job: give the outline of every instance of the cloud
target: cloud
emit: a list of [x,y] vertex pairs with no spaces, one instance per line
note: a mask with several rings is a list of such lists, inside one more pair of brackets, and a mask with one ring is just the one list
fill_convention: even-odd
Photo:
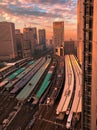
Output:
[[25,23],[26,24],[32,24],[33,26],[37,25],[35,26],[42,27],[40,26],[47,28],[52,29],[52,25],[53,21],[60,20],[64,21],[66,25],[66,26],[64,27],[68,29],[71,24],[72,26],[72,27],[76,29],[76,10],[77,0],[13,0],[1,0],[0,3],[0,13],[1,11],[0,17],[1,19],[5,19],[5,20],[14,22],[17,28],[18,27],[23,27]]

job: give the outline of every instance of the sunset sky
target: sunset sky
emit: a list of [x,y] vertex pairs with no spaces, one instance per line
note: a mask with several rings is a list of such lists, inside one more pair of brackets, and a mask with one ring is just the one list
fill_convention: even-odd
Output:
[[15,24],[15,28],[20,28],[21,30],[21,32],[24,27],[37,27],[38,29],[41,28],[45,28],[46,30],[47,39],[50,39],[53,35],[53,26],[52,26],[54,21],[64,21],[64,23],[65,39],[67,40],[71,38],[74,39],[76,39],[77,23],[77,0],[0,0],[0,21],[7,21],[14,22]]

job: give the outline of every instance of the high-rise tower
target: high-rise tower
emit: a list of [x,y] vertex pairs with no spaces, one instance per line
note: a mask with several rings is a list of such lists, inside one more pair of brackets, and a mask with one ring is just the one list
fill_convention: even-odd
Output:
[[82,93],[83,91],[82,110],[82,130],[97,130],[97,29],[96,31],[97,25],[97,0],[84,0],[84,45],[83,62],[83,88]]
[[0,22],[0,59],[3,60],[10,60],[16,58],[17,56],[16,41],[15,32],[15,28],[14,23],[8,22]]
[[54,49],[56,54],[60,55],[64,55],[64,22],[63,21],[59,22],[60,21],[56,22],[53,22],[53,33],[54,45]]
[[54,45],[57,47],[63,45],[64,39],[64,22],[63,21],[61,22],[53,22],[53,31],[54,41]]
[[[25,28],[23,29],[24,41],[24,47],[26,51],[27,49],[26,54],[29,55],[30,57],[30,51],[33,56],[35,48],[35,47],[37,43],[37,30],[34,26],[33,28],[31,27],[29,28]],[[29,54],[27,54],[27,53],[28,53]]]
[[47,48],[46,47],[46,33],[45,29],[39,29],[39,44],[42,45],[43,45],[43,49]]
[[83,6],[83,0],[78,0],[77,11],[77,42],[78,40],[77,45],[77,55],[80,63],[82,66],[83,49],[83,28],[84,22],[83,17],[84,13]]

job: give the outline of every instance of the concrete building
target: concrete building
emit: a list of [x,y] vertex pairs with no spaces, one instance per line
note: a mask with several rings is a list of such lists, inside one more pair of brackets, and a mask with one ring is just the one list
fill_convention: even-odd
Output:
[[77,11],[77,39],[78,43],[76,44],[78,44],[77,49],[77,56],[79,60],[79,62],[82,66],[83,49],[83,30],[84,20],[83,19],[84,11],[83,7],[84,9],[83,4],[83,0],[78,0]]
[[15,28],[14,23],[8,22],[0,22],[0,60],[10,60],[16,58],[17,56],[16,41],[15,32]]
[[24,38],[30,40],[34,39],[37,40],[37,31],[36,27],[32,27],[28,28],[24,28],[23,30],[24,34]]
[[24,49],[23,42],[24,44],[23,35],[18,28],[17,30],[16,28],[15,32],[16,36],[16,42],[17,50],[17,54],[19,58],[23,58],[24,56]]
[[20,34],[20,32],[21,34],[20,29],[15,29],[15,34]]
[[67,54],[65,55],[70,54],[68,55],[72,54],[76,56],[77,56],[77,53],[76,42],[72,40],[68,41],[65,41],[64,44],[64,48],[65,46],[64,50],[64,54]]
[[54,49],[53,43],[53,39],[50,39],[49,42],[49,46],[47,47]]
[[62,47],[56,47],[55,53],[56,52],[55,54],[59,56],[64,56],[64,48]]
[[[57,53],[57,52],[61,52],[63,47],[63,52],[64,50],[64,22],[63,21],[59,22],[60,21],[57,22],[53,22],[53,34],[54,46],[54,50],[56,55]],[[61,54],[65,54],[63,53],[65,52],[61,53]],[[61,49],[60,50],[60,51],[57,50]],[[58,53],[58,54],[59,54],[60,53]]]
[[91,126],[91,130],[97,130],[97,0],[94,0],[94,7],[93,22],[93,36],[92,47],[93,45],[92,52],[92,102],[91,106],[92,104],[92,110],[91,108],[93,117],[92,119],[94,120],[91,121],[92,125]]
[[49,41],[50,46],[51,45],[53,45],[53,40],[51,38]]
[[97,28],[97,0],[84,0],[84,45],[83,62],[83,87],[82,91],[83,96],[82,103],[82,130],[97,130]]
[[61,22],[53,22],[53,31],[54,43],[55,47],[58,47],[63,45],[64,39],[64,22],[63,21]]
[[[35,47],[37,43],[37,29],[34,26],[33,28],[25,28],[23,29],[23,34],[24,34],[24,45],[25,45],[25,47],[27,47],[27,50],[29,49],[30,51],[28,51],[30,53],[31,52],[31,55],[33,55],[34,54]],[[27,45],[26,45],[27,42]],[[28,46],[27,46],[28,45]]]
[[46,49],[46,33],[45,29],[39,29],[39,44],[43,46],[43,49]]

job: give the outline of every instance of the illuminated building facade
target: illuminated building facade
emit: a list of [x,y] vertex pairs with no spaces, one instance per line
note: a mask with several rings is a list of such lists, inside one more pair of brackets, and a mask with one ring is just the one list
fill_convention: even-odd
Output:
[[[60,21],[56,22],[53,22],[53,34],[54,46],[55,54],[57,54],[58,53],[58,55],[61,55],[61,54],[64,55],[64,22],[63,21],[59,22]],[[60,54],[59,53],[57,52],[60,52]],[[59,50],[60,48],[60,51]]]
[[82,103],[82,130],[97,130],[97,28],[97,0],[84,0],[84,45],[83,62],[83,87],[82,91],[83,96]]
[[17,56],[16,41],[15,32],[15,28],[14,23],[8,22],[0,22],[0,59],[3,60],[10,60],[16,58]]
[[35,47],[37,43],[37,30],[34,26],[33,28],[31,27],[29,28],[25,28],[23,29],[24,43],[25,56],[29,56],[34,54]]
[[83,49],[83,28],[84,22],[83,17],[84,13],[83,6],[83,0],[78,0],[77,11],[77,42],[78,40],[77,45],[77,54],[79,61],[79,62],[82,66]]
[[42,45],[43,49],[47,48],[46,47],[46,33],[45,29],[39,29],[39,44]]

